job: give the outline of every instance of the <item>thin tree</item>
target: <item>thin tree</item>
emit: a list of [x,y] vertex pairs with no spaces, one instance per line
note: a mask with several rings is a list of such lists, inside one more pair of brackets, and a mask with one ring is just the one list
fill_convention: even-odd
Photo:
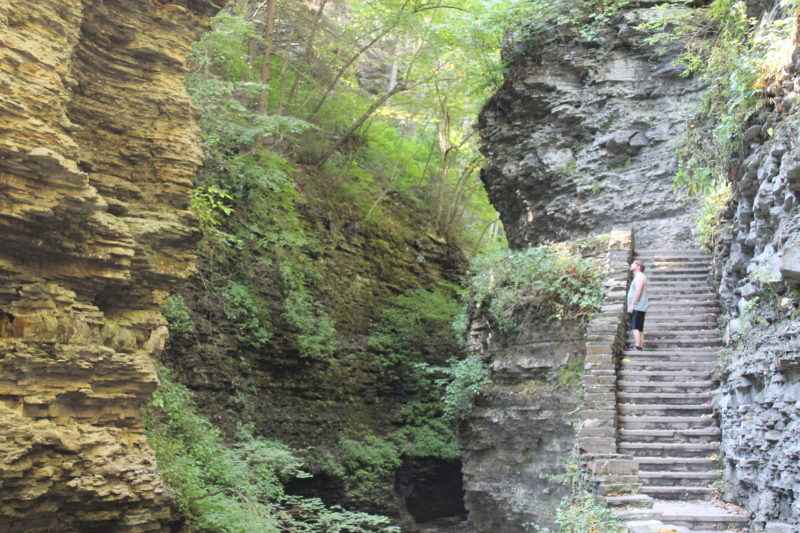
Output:
[[344,75],[356,61],[363,54],[399,25],[402,20],[402,16],[406,8],[409,4],[411,0],[406,0],[399,9],[390,23],[383,27],[383,29],[373,36],[373,38],[356,51],[340,68],[325,90],[313,109],[305,119],[310,121],[317,114]]
[[268,107],[270,78],[271,74],[272,60],[272,56],[274,45],[274,33],[275,21],[277,10],[277,0],[269,0],[266,24],[266,36],[265,34],[266,43],[262,65],[261,74],[261,81],[262,87],[259,100],[258,109],[258,113],[266,113]]

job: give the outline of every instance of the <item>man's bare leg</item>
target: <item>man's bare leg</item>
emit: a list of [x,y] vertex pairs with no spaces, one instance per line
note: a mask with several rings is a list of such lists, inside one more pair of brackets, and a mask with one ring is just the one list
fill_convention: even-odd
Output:
[[634,339],[635,343],[635,347],[642,349],[643,339],[643,332],[639,330],[632,330],[633,332]]

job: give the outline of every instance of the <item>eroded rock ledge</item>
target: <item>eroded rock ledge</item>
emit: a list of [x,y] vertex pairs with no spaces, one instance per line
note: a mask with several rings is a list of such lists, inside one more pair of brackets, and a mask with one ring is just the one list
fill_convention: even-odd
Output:
[[172,512],[172,499],[158,474],[141,429],[139,407],[157,385],[150,352],[159,347],[165,334],[158,307],[172,285],[192,273],[198,229],[187,207],[192,176],[201,159],[198,127],[183,85],[183,62],[192,41],[222,4],[221,0],[180,0],[166,5],[154,0],[46,0],[0,6],[0,112],[4,129],[0,135],[0,317],[0,477],[0,531],[157,531],[165,528]]

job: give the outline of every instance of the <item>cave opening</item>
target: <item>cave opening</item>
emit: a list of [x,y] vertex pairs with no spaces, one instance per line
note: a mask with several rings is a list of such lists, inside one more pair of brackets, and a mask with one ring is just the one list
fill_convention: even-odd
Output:
[[435,458],[406,457],[395,475],[395,490],[402,499],[407,510],[417,524],[423,524],[449,518],[466,519],[467,512],[464,503],[464,495],[461,459],[446,460]]

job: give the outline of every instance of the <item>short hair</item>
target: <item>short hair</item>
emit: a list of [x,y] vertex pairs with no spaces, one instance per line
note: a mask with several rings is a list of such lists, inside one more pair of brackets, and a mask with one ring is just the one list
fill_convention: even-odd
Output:
[[640,271],[643,272],[645,271],[645,267],[644,263],[640,260],[634,260],[633,263],[638,265],[640,267]]

